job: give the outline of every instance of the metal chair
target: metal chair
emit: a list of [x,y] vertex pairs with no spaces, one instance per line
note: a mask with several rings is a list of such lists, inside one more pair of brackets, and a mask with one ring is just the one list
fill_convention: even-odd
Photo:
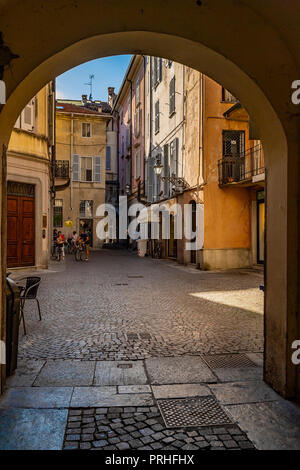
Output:
[[17,284],[25,279],[27,284],[23,285],[18,285],[20,292],[20,323],[22,320],[24,332],[24,335],[26,335],[26,329],[24,313],[24,309],[26,300],[36,300],[38,308],[39,316],[39,320],[42,321],[40,306],[39,301],[37,298],[38,287],[40,286],[41,278],[37,276],[30,277],[24,277],[17,280]]

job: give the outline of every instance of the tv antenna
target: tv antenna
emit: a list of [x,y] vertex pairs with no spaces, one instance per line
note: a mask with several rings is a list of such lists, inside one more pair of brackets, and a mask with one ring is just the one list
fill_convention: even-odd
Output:
[[89,100],[92,100],[93,85],[93,81],[95,77],[94,74],[90,74],[92,75],[89,75],[89,82],[84,84],[90,86],[90,91]]

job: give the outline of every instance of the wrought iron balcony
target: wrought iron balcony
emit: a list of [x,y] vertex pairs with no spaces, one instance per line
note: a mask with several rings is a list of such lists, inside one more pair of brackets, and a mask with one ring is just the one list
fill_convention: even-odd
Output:
[[56,178],[69,178],[70,174],[70,168],[69,161],[67,160],[56,160],[55,163],[55,173],[54,173]]
[[243,155],[229,156],[224,156],[223,159],[218,161],[218,174],[219,186],[239,183],[254,182],[254,177],[261,175],[263,180],[264,170],[264,163],[263,150],[261,144],[251,148]]

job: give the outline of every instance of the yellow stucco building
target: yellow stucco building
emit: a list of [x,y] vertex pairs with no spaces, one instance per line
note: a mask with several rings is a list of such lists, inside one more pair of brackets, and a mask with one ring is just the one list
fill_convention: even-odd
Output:
[[54,83],[50,82],[35,96],[31,99],[18,118],[16,122],[10,138],[7,155],[7,264],[9,268],[32,266],[47,268],[48,263],[49,218],[50,214],[49,193],[51,182],[51,162],[54,146],[54,110],[55,94]]
[[[56,107],[56,144],[55,185],[56,194],[53,204],[53,229],[61,230],[67,238],[71,237],[73,230],[79,232],[82,228],[90,233],[91,248],[96,249],[101,247],[103,242],[97,238],[96,231],[97,224],[100,219],[96,214],[97,207],[105,202],[105,190],[107,147],[107,124],[111,119],[109,103],[88,100],[84,94],[81,101],[57,100]],[[73,223],[72,227],[67,228],[64,223],[70,219]]]

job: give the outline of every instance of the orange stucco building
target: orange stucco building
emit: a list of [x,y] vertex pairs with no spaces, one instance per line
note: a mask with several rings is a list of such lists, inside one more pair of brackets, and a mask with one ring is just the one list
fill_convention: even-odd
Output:
[[253,130],[246,111],[227,90],[209,78],[205,76],[204,111],[203,131],[204,137],[204,186],[204,244],[201,256],[200,265],[203,269],[221,269],[245,267],[264,262],[264,249],[263,245],[264,229],[264,171],[263,152],[259,141]]

